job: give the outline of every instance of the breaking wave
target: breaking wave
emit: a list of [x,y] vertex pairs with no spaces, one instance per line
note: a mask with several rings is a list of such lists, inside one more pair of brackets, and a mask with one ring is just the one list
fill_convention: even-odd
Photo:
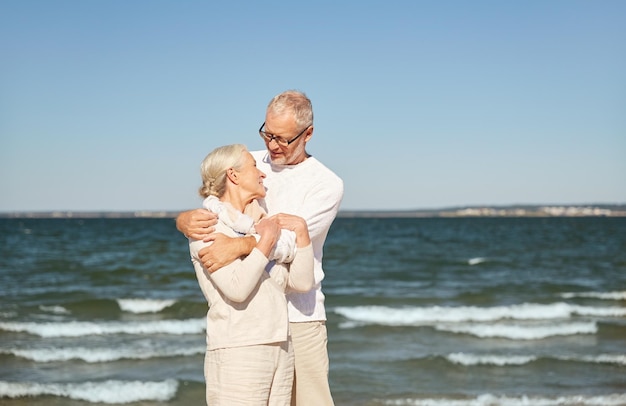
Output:
[[83,322],[79,321],[65,322],[48,322],[44,323],[28,322],[0,322],[0,330],[16,332],[23,332],[44,337],[75,337],[93,335],[128,334],[156,334],[160,333],[177,335],[202,333],[206,327],[206,323],[204,318],[197,319],[144,321],[122,322],[115,321],[113,322]]
[[167,380],[160,382],[122,381],[109,380],[100,382],[62,383],[6,382],[0,380],[0,397],[16,398],[49,395],[96,403],[119,404],[141,401],[168,401],[174,397],[178,389],[179,383],[175,380]]
[[465,399],[442,398],[438,399],[406,399],[382,400],[383,404],[394,406],[503,406],[621,406],[626,405],[626,394],[613,394],[598,396],[585,396],[581,395],[573,396],[548,397],[530,396],[503,396],[488,394],[483,394],[475,398]]

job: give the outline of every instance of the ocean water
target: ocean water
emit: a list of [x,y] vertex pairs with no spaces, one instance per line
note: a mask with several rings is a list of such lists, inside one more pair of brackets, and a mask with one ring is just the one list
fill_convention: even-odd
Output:
[[[626,218],[337,218],[328,236],[324,260],[326,278],[323,284],[327,302],[331,388],[337,405],[511,406],[594,405],[626,405]],[[203,360],[205,303],[190,263],[186,239],[175,230],[173,219],[0,219],[0,405],[201,405],[204,401]]]

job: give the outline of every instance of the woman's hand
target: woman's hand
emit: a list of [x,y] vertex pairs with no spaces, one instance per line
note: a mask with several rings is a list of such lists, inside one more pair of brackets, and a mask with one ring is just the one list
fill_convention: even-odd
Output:
[[279,237],[281,228],[277,220],[272,218],[265,218],[255,225],[256,233],[260,235],[260,239],[257,243],[256,248],[260,250],[267,258],[276,243]]
[[269,218],[276,220],[279,224],[280,228],[290,230],[295,232],[296,236],[296,245],[299,247],[305,247],[311,243],[310,238],[308,231],[308,227],[305,220],[298,216],[283,213],[279,213]]

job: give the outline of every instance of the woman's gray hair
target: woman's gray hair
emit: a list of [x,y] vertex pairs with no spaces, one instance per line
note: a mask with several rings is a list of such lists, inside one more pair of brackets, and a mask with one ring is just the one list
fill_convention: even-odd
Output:
[[302,128],[313,125],[313,114],[312,103],[305,93],[295,90],[287,90],[275,96],[269,103],[267,109],[267,113],[279,115],[290,112],[294,115],[297,124],[299,128]]
[[228,169],[232,168],[236,170],[240,170],[242,163],[243,152],[247,151],[246,145],[241,144],[233,144],[216,148],[205,157],[201,164],[201,171],[202,185],[199,189],[199,194],[204,198],[212,195],[219,198],[225,193],[226,187],[226,174]]

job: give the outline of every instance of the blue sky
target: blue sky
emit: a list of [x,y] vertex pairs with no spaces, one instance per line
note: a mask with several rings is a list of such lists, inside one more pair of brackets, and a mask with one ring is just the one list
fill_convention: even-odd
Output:
[[417,209],[473,205],[626,203],[626,1],[318,1],[314,2],[164,1],[2,0],[0,10],[0,211],[94,210],[181,210],[199,206],[199,163],[210,150],[222,144],[243,143],[253,150],[264,146],[257,132],[268,101],[277,93],[293,88],[305,91],[314,102],[315,132],[307,150],[341,176],[346,184],[342,209]]

